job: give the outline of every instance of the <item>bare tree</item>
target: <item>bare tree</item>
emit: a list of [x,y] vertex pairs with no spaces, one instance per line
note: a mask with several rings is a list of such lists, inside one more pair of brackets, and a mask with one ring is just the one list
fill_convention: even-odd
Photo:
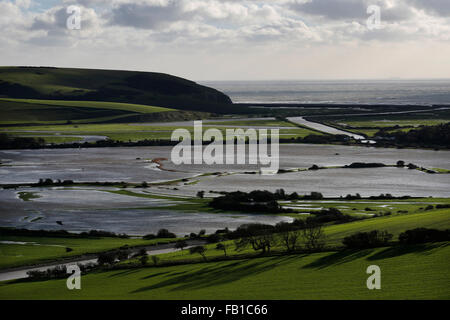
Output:
[[270,233],[266,232],[261,234],[247,237],[235,240],[236,250],[238,251],[243,249],[250,245],[255,251],[262,250],[262,253],[270,252],[272,246],[276,245],[276,238]]
[[287,251],[295,251],[299,247],[298,243],[300,239],[300,232],[296,231],[284,231],[279,234],[282,243],[286,248]]
[[156,265],[157,265],[160,260],[160,258],[158,256],[154,255],[152,255],[151,258],[155,266]]
[[177,249],[180,249],[182,252],[184,248],[187,247],[188,244],[187,243],[185,240],[178,240],[175,244],[175,246],[173,246]]
[[312,221],[307,221],[304,228],[302,230],[302,235],[304,239],[306,249],[311,250],[319,250],[323,248],[325,244],[325,234],[324,234],[322,225],[316,222]]
[[206,258],[205,253],[207,249],[206,247],[202,246],[194,246],[196,247],[191,247],[189,250],[191,255],[197,253],[201,255],[206,262]]
[[141,263],[141,264],[145,266],[147,264],[148,260],[148,255],[146,254],[144,255],[142,255],[139,260]]
[[216,246],[216,250],[222,250],[224,253],[225,257],[227,257],[227,249],[229,246],[229,244],[223,243],[218,243]]

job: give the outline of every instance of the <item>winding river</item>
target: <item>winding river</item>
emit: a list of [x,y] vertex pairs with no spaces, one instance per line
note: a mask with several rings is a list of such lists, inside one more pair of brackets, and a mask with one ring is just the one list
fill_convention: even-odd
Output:
[[329,126],[323,124],[310,121],[307,120],[302,117],[289,117],[288,120],[292,122],[312,129],[323,132],[336,135],[345,135],[353,138],[357,140],[366,140],[366,137],[349,132],[337,129],[333,127]]

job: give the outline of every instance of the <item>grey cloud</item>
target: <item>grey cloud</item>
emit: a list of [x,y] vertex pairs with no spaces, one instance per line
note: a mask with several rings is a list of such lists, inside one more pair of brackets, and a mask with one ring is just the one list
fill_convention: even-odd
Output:
[[61,30],[49,30],[46,35],[36,36],[31,38],[26,41],[26,43],[37,46],[44,47],[52,46],[53,47],[66,47],[71,45],[71,39],[67,36],[65,32]]
[[369,5],[379,5],[381,10],[382,19],[386,21],[399,21],[406,20],[412,17],[413,15],[411,8],[400,1],[395,2],[393,7],[387,7],[384,1],[378,0],[332,0],[310,0],[309,2],[297,1],[290,3],[289,7],[296,12],[309,14],[323,17],[330,20],[357,20],[362,21],[368,18],[367,9]]
[[300,12],[309,14],[322,16],[330,19],[334,19],[338,20],[343,19],[357,19],[364,18],[366,14],[367,5],[363,1],[359,0],[338,0],[334,1],[324,0],[314,0],[307,2],[294,2],[289,5],[292,10]]
[[157,29],[166,25],[167,24],[182,18],[186,18],[186,15],[183,11],[179,3],[175,1],[170,1],[166,6],[147,4],[124,3],[119,5],[112,10],[108,18],[110,24],[115,25],[126,26],[145,29]]
[[[31,30],[44,30],[51,31],[60,30],[62,31],[67,29],[67,20],[71,14],[67,13],[67,7],[59,7],[51,10],[44,14],[39,15],[35,17],[30,27]],[[83,29],[89,29],[96,25],[94,21],[96,18],[91,9],[81,8],[81,23]]]
[[31,26],[31,29],[36,30],[42,30],[61,29],[66,28],[66,22],[69,15],[66,12],[66,8],[64,7],[58,9],[51,13],[47,15],[37,16],[34,20]]
[[446,17],[450,17],[450,0],[406,0],[408,4],[412,5],[419,9],[421,9],[430,14]]

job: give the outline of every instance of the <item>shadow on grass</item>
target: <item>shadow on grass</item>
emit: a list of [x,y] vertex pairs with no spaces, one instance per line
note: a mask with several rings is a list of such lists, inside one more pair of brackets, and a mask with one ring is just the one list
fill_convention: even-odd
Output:
[[432,253],[432,250],[445,247],[449,245],[448,243],[427,243],[429,244],[406,245],[397,246],[386,248],[383,250],[378,252],[371,256],[366,259],[370,261],[391,258],[407,254],[415,253],[416,254],[428,255]]
[[148,279],[159,276],[163,275],[168,274],[171,272],[169,271],[165,271],[167,272],[163,272],[151,274],[141,278],[141,280]]
[[314,268],[321,269],[332,266],[347,263],[352,261],[358,259],[365,257],[371,254],[374,249],[366,249],[362,250],[345,250],[332,253],[328,255],[322,257],[302,267],[303,268]]
[[121,276],[127,276],[127,275],[135,273],[139,271],[140,270],[133,270],[132,269],[128,270],[122,271],[109,275],[109,278]]
[[314,268],[321,269],[350,262],[354,260],[366,257],[366,260],[371,261],[392,258],[407,254],[419,254],[426,255],[431,254],[433,249],[443,248],[449,245],[449,243],[426,243],[428,244],[406,245],[399,245],[386,248],[375,248],[355,250],[344,250],[332,253],[320,258],[309,264],[304,266],[303,268]]
[[165,276],[170,278],[149,286],[142,287],[131,292],[132,293],[137,293],[171,286],[175,286],[171,291],[182,290],[187,290],[198,289],[215,286],[232,282],[239,280],[248,276],[253,276],[260,273],[268,271],[282,264],[288,263],[291,259],[300,259],[299,255],[292,255],[283,257],[272,257],[264,260],[260,259],[235,261],[230,263],[212,264],[208,264],[203,268],[195,270],[183,272],[184,273],[177,272]]

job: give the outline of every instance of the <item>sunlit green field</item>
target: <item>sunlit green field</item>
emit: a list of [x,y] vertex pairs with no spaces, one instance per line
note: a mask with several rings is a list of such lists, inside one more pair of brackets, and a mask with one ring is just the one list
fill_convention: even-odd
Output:
[[[39,263],[41,262],[89,253],[93,253],[121,247],[126,244],[130,246],[147,245],[167,242],[167,239],[152,240],[109,238],[90,239],[35,237],[1,236],[0,241],[12,241],[25,242],[29,244],[0,244],[0,268]],[[344,224],[332,225],[325,227],[326,241],[327,245],[332,247],[341,245],[342,239],[346,236],[359,231],[382,230],[387,230],[396,236],[403,231],[419,227],[424,227],[442,229],[450,228],[450,209],[439,209],[427,210],[421,209],[432,203],[447,203],[448,199],[426,199],[417,199],[417,203],[404,201],[386,201],[385,204],[401,208],[403,213],[396,212],[391,215],[373,218],[369,218],[359,221]],[[180,200],[180,204],[174,203],[168,208],[172,210],[181,210],[187,214],[191,212],[216,212],[207,206],[207,199],[192,199],[192,201],[170,197],[171,201]],[[190,256],[183,252],[168,253],[160,256],[163,261],[182,260],[201,260],[199,255]],[[378,207],[380,203],[376,202],[371,204],[361,203],[365,201],[348,201],[346,202],[332,202],[321,205],[329,207],[340,207],[335,204],[360,207]],[[121,191],[107,191],[124,195],[164,199],[168,197],[149,194],[149,195],[135,193],[127,190]],[[222,251],[215,250],[215,244],[208,245],[207,257],[215,257],[223,255]],[[239,252],[234,251],[233,241],[229,241],[230,248],[229,255],[236,255],[254,253],[251,249]],[[285,251],[284,247],[280,243],[272,249],[278,251]],[[297,218],[304,218],[308,215],[297,214]],[[74,250],[66,253],[66,246]],[[312,206],[322,204],[307,202]],[[30,196],[23,193],[23,197]],[[296,213],[289,215],[295,217]],[[38,197],[38,192],[33,196]],[[33,242],[40,245],[30,244]]]
[[[81,290],[67,290],[66,279],[30,282],[4,282],[0,284],[0,299],[190,299],[252,299],[284,299],[288,300],[303,299],[450,299],[450,283],[448,273],[448,263],[450,255],[450,246],[446,243],[439,244],[371,249],[356,251],[332,252],[265,257],[217,262],[208,262],[168,267],[154,267],[91,273],[81,277]],[[371,265],[378,265],[381,270],[381,290],[369,290],[366,285],[368,275],[365,270]]]
[[346,121],[340,122],[353,127],[390,127],[398,125],[399,126],[412,126],[417,127],[421,125],[430,126],[436,125],[449,122],[450,120],[442,119],[425,119],[421,120],[415,119],[408,120],[385,120],[379,121],[381,120],[369,121]]
[[[34,136],[43,138],[51,144],[53,137],[46,137],[45,135],[57,134],[72,135],[97,135],[106,136],[112,140],[123,141],[137,141],[146,139],[153,140],[159,139],[170,140],[174,130],[179,129],[187,129],[193,136],[194,128],[191,126],[162,126],[157,123],[149,125],[142,125],[130,123],[126,124],[79,124],[57,125],[23,126],[6,127],[0,128],[0,132],[5,132],[14,136]],[[280,129],[280,138],[288,138],[304,137],[310,134],[317,134],[316,132],[303,128],[292,127],[292,129]],[[227,129],[238,129],[231,125],[227,127],[217,127],[225,138]],[[216,128],[213,126],[209,126],[203,125],[203,131],[211,128]],[[245,127],[244,132],[248,131]],[[270,129],[267,134],[270,135]]]
[[98,123],[118,120],[141,115],[158,114],[168,112],[174,113],[176,110],[168,108],[153,106],[133,104],[95,101],[76,101],[54,100],[18,99],[8,99],[4,98],[0,100],[0,125],[41,124],[63,124],[69,121],[76,123]]
[[422,212],[430,205],[434,207],[437,205],[450,204],[450,199],[446,198],[418,198],[416,199],[406,199],[402,200],[398,199],[390,200],[371,200],[365,199],[348,201],[344,199],[343,200],[305,201],[300,200],[296,201],[280,201],[279,203],[285,207],[290,208],[299,213],[305,213],[312,212],[327,208],[338,208],[342,213],[362,217],[369,215],[384,215],[388,214],[391,215]]
[[27,99],[0,99],[0,101],[7,101],[20,103],[27,104],[38,105],[63,106],[85,108],[93,108],[113,110],[120,110],[141,113],[151,113],[158,112],[175,111],[172,109],[162,107],[142,105],[135,104],[121,103],[110,102],[92,101],[78,101],[56,100],[49,100]]
[[[436,205],[446,205],[450,204],[450,198],[412,198],[410,199],[376,200],[367,199],[355,200],[336,199],[320,200],[306,200],[284,201],[279,201],[279,204],[286,208],[293,209],[292,213],[281,214],[300,219],[305,218],[307,213],[329,208],[336,208],[344,214],[359,217],[369,217],[373,215],[387,215],[391,216],[427,212],[431,209],[435,209]],[[172,204],[167,207],[173,210],[188,210],[192,208],[191,210],[216,211],[206,205],[211,200],[207,199],[162,196],[150,193],[139,193],[128,190],[103,190],[103,191],[126,196],[142,198],[157,198],[175,201],[181,201],[181,204]],[[191,183],[197,182],[202,176],[193,179]],[[181,182],[179,180],[174,180],[173,183]]]
[[218,121],[212,121],[208,122],[207,120],[203,123],[206,125],[210,125],[214,126],[214,125],[237,126],[258,126],[281,127],[296,127],[295,125],[291,123],[286,121],[272,120],[261,120],[263,119],[253,120],[250,119],[246,120],[240,120]]
[[[342,246],[342,242],[343,238],[357,232],[363,232],[375,230],[385,230],[394,235],[394,240],[397,240],[398,235],[404,231],[421,227],[427,228],[444,229],[450,228],[450,209],[442,209],[423,213],[399,215],[397,216],[387,216],[341,224],[326,226],[324,229],[326,246],[331,247]],[[186,250],[158,255],[162,262],[181,261],[202,261],[202,258],[197,254],[192,255]],[[223,243],[228,245],[227,255],[233,257],[245,256],[259,254],[249,247],[240,251],[236,251],[233,241],[224,241]],[[207,250],[205,254],[207,258],[215,258],[224,256],[224,252],[220,250],[215,250],[216,244],[206,245]],[[286,249],[280,241],[270,249],[274,252],[284,252]],[[123,265],[137,263],[137,259],[132,259],[122,263]],[[303,246],[300,240],[299,245]]]
[[[204,261],[198,254],[192,255],[186,250],[160,255],[160,263],[179,261],[188,263],[176,266],[154,267],[150,259],[148,268],[136,268],[137,258],[122,263],[126,269],[111,271],[97,271],[82,277],[82,290],[67,290],[64,280],[4,282],[0,284],[0,299],[450,299],[450,290],[448,272],[450,253],[448,243],[383,248],[358,251],[348,251],[284,255],[285,249],[280,243],[272,249],[273,256],[261,257],[250,248],[236,252],[232,241],[228,241],[228,261]],[[35,242],[42,245],[0,245],[0,267],[36,263],[89,252],[96,252],[119,247],[125,244],[131,245],[150,244],[162,240],[121,239],[115,238],[83,239],[26,237],[2,237],[2,240]],[[380,217],[325,227],[327,246],[339,246],[344,237],[359,231],[386,230],[394,234],[394,241],[402,231],[419,227],[443,229],[450,228],[450,209],[435,209],[422,212],[419,207],[418,212]],[[368,290],[366,286],[366,267],[373,264],[380,266],[382,274],[382,290]],[[215,243],[207,246],[206,260],[224,257],[223,251],[215,249]],[[447,199],[429,199],[419,199],[425,204],[441,202]],[[395,205],[400,201],[391,200],[384,203]],[[64,252],[66,246],[75,250],[69,253]],[[405,203],[410,209],[415,205]]]
[[[99,252],[121,247],[125,245],[131,246],[148,245],[159,243],[166,243],[174,239],[156,239],[150,240],[136,239],[106,238],[89,238],[85,239],[79,238],[39,237],[9,236],[1,236],[0,241],[7,241],[26,242],[31,244],[0,244],[0,268],[6,268],[23,265],[28,265],[41,263],[51,261],[58,259]],[[74,249],[70,252],[66,252],[66,248]]]
[[[393,132],[400,131],[407,132],[411,130],[420,126],[433,126],[446,123],[450,121],[450,120],[445,118],[441,119],[407,119],[408,116],[404,116],[406,119],[398,118],[394,116],[387,120],[378,119],[366,120],[358,119],[360,120],[353,120],[350,118],[343,120],[336,120],[335,123],[338,126],[355,133],[360,133],[365,135],[369,137],[373,137],[380,129],[397,126],[401,127],[398,129],[392,129],[387,132]],[[406,126],[409,128],[401,128]]]

